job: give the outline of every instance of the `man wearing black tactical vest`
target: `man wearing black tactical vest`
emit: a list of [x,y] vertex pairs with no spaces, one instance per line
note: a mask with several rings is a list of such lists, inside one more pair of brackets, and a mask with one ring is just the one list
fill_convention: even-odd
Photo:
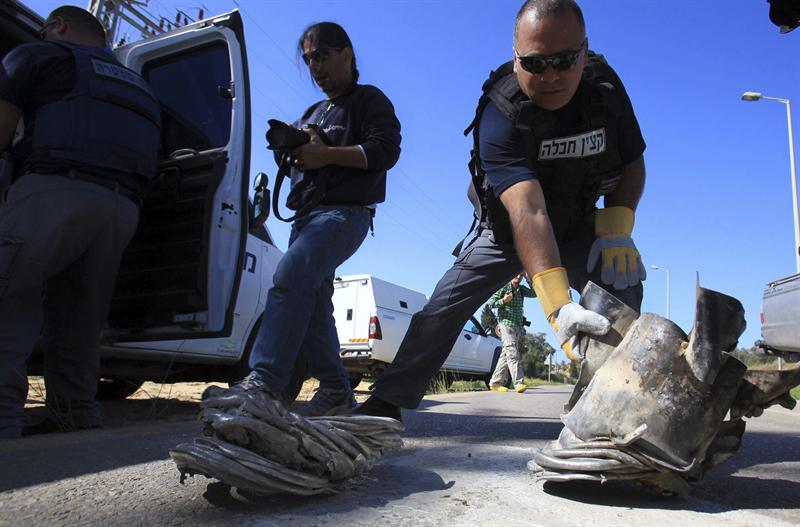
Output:
[[[533,277],[533,287],[560,344],[574,360],[569,341],[579,332],[601,335],[609,330],[608,319],[585,309],[570,298],[569,287],[580,292],[590,279],[638,311],[642,300],[644,268],[631,236],[635,210],[644,188],[644,142],[630,102],[619,78],[601,57],[589,51],[582,11],[573,0],[527,0],[517,15],[514,39],[514,60],[496,70],[484,85],[475,119],[466,132],[473,131],[472,185],[470,193],[479,223],[475,236],[460,251],[454,265],[438,283],[428,304],[414,317],[393,363],[374,384],[373,394],[355,413],[400,418],[400,408],[417,408],[429,381],[439,371],[467,319],[500,287],[523,268]],[[595,208],[600,195],[604,197],[604,208]]]
[[[160,128],[160,107],[146,82],[138,74],[122,66],[107,47],[105,32],[99,21],[84,9],[66,5],[51,12],[40,32],[43,42],[22,44],[4,56],[0,73],[0,152],[8,146],[21,119],[25,131],[10,151],[19,169],[0,209],[0,438],[13,438],[25,433],[94,428],[102,425],[99,405],[95,400],[100,364],[99,339],[108,311],[121,256],[136,229],[142,195],[147,182],[155,176]],[[23,409],[28,389],[26,361],[41,331],[43,338],[48,419],[23,431],[24,419]]]

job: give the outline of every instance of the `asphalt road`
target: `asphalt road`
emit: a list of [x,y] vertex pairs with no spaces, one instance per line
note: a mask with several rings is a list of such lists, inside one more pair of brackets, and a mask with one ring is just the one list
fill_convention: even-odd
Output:
[[168,448],[199,433],[199,425],[193,421],[150,422],[120,428],[0,442],[0,525],[239,525],[366,526],[423,525],[606,526],[610,525],[675,526],[731,525],[775,527],[800,524],[800,412],[772,409],[749,423],[740,453],[726,464],[716,469],[688,498],[655,498],[622,484],[557,484],[537,482],[524,467],[535,449],[556,438],[561,428],[558,414],[569,393],[567,388],[538,388],[522,394],[485,392],[429,396],[418,411],[404,413],[407,429],[405,448],[378,463],[367,478],[354,483],[340,495],[312,498],[279,497],[246,504],[232,498],[225,487],[199,476],[179,485],[177,471],[167,455]]

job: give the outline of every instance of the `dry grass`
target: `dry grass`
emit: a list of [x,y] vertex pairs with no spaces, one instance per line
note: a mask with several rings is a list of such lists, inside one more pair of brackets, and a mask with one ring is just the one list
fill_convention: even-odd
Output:
[[[748,369],[755,370],[778,370],[778,360],[776,359],[773,361],[761,364],[753,364],[748,366]],[[784,360],[783,365],[784,368],[790,365]]]
[[[430,384],[427,394],[455,393],[461,392],[484,391],[488,390],[483,380],[455,380],[449,386],[441,376],[437,376]],[[525,383],[528,388],[533,388],[541,386],[554,386],[563,385],[563,383],[557,382],[548,382],[542,379],[525,377]]]
[[[187,382],[170,384],[146,382],[136,393],[124,400],[103,402],[102,406],[105,426],[113,428],[145,422],[159,421],[164,422],[193,420],[197,416],[202,393],[209,386],[213,384],[225,386],[224,383]],[[29,394],[25,409],[33,423],[45,416],[45,387],[42,377],[29,377]],[[456,380],[448,386],[442,377],[437,377],[428,393],[430,394],[481,391],[487,391],[486,384],[482,381]],[[297,399],[301,404],[311,398],[319,385],[317,379],[311,379],[305,382]],[[374,380],[367,378],[355,389],[356,401],[363,402],[369,395],[369,386]],[[530,388],[548,385],[546,380],[526,378],[526,385]],[[799,394],[796,390],[792,394],[797,398]]]
[[[227,386],[223,383],[188,382],[169,384],[146,382],[136,393],[124,400],[102,402],[102,408],[105,426],[112,428],[150,421],[182,421],[195,419],[199,410],[198,404],[205,389],[212,384]],[[26,405],[26,412],[33,423],[46,416],[45,403],[45,385],[42,377],[29,377],[29,393]],[[309,379],[303,386],[297,400],[301,403],[310,399],[319,385],[317,379]],[[369,383],[362,382],[356,392],[356,398],[360,403],[367,398]]]

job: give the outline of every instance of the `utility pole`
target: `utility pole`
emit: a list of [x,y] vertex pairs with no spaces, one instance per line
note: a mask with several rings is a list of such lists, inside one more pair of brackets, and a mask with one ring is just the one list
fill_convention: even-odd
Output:
[[794,244],[793,251],[796,263],[796,272],[800,274],[800,208],[798,205],[798,187],[796,171],[794,148],[792,122],[790,99],[765,96],[759,92],[753,92],[747,91],[742,96],[742,100],[751,102],[763,99],[781,103],[786,106],[788,129],[788,139],[791,183],[793,206],[793,218],[795,239]]
[[[148,11],[149,0],[89,0],[87,10],[93,14],[103,25],[106,29],[109,42],[113,45],[122,45],[127,41],[125,37],[120,38],[120,30],[123,21],[139,32],[142,39],[146,39],[189,24],[196,21],[182,10],[176,9],[174,21],[153,14]],[[198,7],[198,21],[204,18],[204,10]]]
[[109,42],[114,45],[120,42],[119,37],[121,22],[126,22],[132,27],[140,32],[142,38],[147,38],[164,32],[163,23],[160,27],[154,16],[147,11],[148,0],[89,0],[88,11],[98,18],[106,29]]

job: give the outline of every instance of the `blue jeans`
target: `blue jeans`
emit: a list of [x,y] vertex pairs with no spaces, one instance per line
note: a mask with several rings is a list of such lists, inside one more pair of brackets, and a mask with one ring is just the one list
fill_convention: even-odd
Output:
[[365,238],[370,224],[371,215],[369,210],[361,206],[320,206],[293,224],[288,250],[279,263],[273,278],[273,286],[269,292],[258,335],[251,352],[249,366],[277,393],[281,393],[288,381],[298,353],[302,351],[306,357],[311,375],[319,380],[321,387],[336,389],[349,388],[348,375],[339,356],[339,341],[333,314],[333,279],[336,268],[354,254]]

